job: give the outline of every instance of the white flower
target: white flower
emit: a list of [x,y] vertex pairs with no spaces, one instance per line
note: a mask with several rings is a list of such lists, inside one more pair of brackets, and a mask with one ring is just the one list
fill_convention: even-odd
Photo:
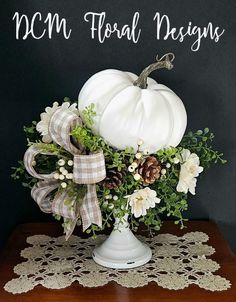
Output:
[[70,104],[69,102],[64,102],[63,104],[62,102],[61,108],[64,109],[68,109],[72,112],[76,114],[78,114],[77,103]]
[[160,199],[156,197],[156,192],[147,187],[145,189],[141,189],[136,191],[132,194],[128,196],[127,195],[129,205],[131,206],[131,212],[136,218],[141,216],[145,216],[147,212],[145,211],[150,208],[154,208],[156,203],[160,203]]
[[47,107],[45,108],[45,112],[41,113],[40,117],[41,119],[41,121],[37,123],[36,128],[37,131],[41,133],[42,137],[43,135],[42,141],[46,143],[50,143],[52,140],[48,132],[48,128],[51,117],[55,111],[59,108],[59,106],[58,102],[54,102],[52,107]]
[[75,103],[71,105],[70,104],[69,102],[64,102],[60,107],[58,103],[59,102],[54,102],[52,107],[46,107],[44,112],[40,114],[41,121],[37,123],[36,128],[37,131],[41,133],[42,137],[42,141],[45,143],[51,143],[52,141],[52,139],[48,131],[50,120],[52,116],[58,108],[68,109],[73,112],[77,114],[78,114],[78,110],[76,108],[77,104]]
[[187,193],[188,191],[192,194],[195,195],[195,190],[197,179],[196,179],[203,170],[203,167],[200,166],[200,162],[199,158],[196,153],[192,153],[187,149],[183,149],[181,153],[182,160],[181,163],[181,167],[179,177],[179,181],[176,189],[177,189],[178,192],[182,192]]

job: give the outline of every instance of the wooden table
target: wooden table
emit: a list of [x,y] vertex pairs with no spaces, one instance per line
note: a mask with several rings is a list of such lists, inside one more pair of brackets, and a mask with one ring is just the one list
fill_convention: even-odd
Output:
[[16,276],[13,272],[13,267],[24,260],[20,256],[20,251],[27,246],[26,241],[26,237],[36,234],[46,234],[52,236],[58,236],[62,235],[62,229],[60,225],[56,223],[45,223],[27,224],[19,225],[15,230],[11,236],[6,247],[1,256],[0,265],[0,302],[62,302],[99,301],[103,302],[110,301],[115,302],[117,301],[122,302],[139,301],[146,302],[150,301],[171,302],[212,302],[236,302],[236,258],[214,223],[203,221],[191,221],[186,224],[188,228],[181,230],[171,222],[165,222],[160,233],[170,233],[178,235],[182,235],[187,232],[194,231],[202,231],[208,234],[210,238],[208,243],[216,248],[216,253],[210,257],[222,266],[216,273],[226,278],[231,281],[232,285],[230,290],[219,292],[210,292],[193,285],[185,289],[176,291],[160,288],[153,282],[148,285],[141,288],[125,288],[113,282],[102,287],[94,288],[85,288],[80,286],[78,282],[74,282],[69,288],[57,290],[53,290],[38,286],[31,291],[23,294],[14,295],[4,291],[3,287],[5,283]]

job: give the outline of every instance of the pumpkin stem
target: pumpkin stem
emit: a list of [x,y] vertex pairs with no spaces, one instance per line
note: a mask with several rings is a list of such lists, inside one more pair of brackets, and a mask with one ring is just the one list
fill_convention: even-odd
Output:
[[157,54],[156,59],[157,62],[151,64],[142,71],[138,78],[133,84],[135,86],[137,86],[141,88],[142,89],[146,89],[147,87],[147,78],[152,71],[163,68],[167,68],[169,70],[173,68],[173,64],[172,63],[175,58],[175,55],[172,53],[168,53],[164,55],[159,59]]

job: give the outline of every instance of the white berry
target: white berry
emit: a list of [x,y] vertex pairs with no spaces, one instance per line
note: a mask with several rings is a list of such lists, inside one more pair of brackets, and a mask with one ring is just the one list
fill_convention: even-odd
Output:
[[60,167],[59,170],[61,173],[66,169],[64,167]]
[[133,165],[130,165],[128,168],[129,173],[130,172],[134,172],[135,169]]
[[66,188],[67,187],[67,183],[66,182],[62,182],[61,185],[62,188]]
[[179,163],[179,160],[176,156],[173,160],[174,163],[177,164]]
[[135,162],[134,161],[131,165],[135,170],[138,166],[139,165]]
[[68,173],[67,175],[66,173],[66,178],[69,179],[73,179],[73,174],[72,173]]
[[148,155],[149,154],[149,150],[147,149],[146,148],[143,152],[144,155]]
[[141,146],[143,144],[143,140],[141,139],[138,140],[138,145]]
[[53,175],[54,179],[59,179],[59,175],[60,177],[59,173],[56,173]]
[[116,201],[118,200],[118,196],[114,195],[116,196],[113,196],[113,200]]
[[59,178],[60,180],[64,180],[65,176],[61,174],[60,173]]
[[170,168],[171,166],[170,162],[169,164],[168,162],[166,165],[167,168]]
[[136,173],[134,176],[134,178],[136,181],[140,180],[141,177],[140,174]]
[[104,201],[103,204],[104,207],[107,207],[108,206],[108,202],[106,201]]
[[139,151],[138,154],[137,152],[135,156],[138,160],[139,159],[143,156],[142,155]]
[[32,163],[32,166],[36,166],[36,162],[35,159]]
[[73,166],[74,162],[73,164],[73,160],[68,160],[67,164],[70,166]]
[[68,171],[66,169],[62,171],[62,174],[66,176],[68,173]]
[[167,171],[165,170],[167,169],[162,169],[161,172],[162,175],[165,175]]
[[112,203],[111,203],[108,205],[109,209],[113,209],[114,208],[114,204]]
[[59,167],[60,166],[64,166],[65,165],[65,161],[62,159],[61,158],[58,162]]

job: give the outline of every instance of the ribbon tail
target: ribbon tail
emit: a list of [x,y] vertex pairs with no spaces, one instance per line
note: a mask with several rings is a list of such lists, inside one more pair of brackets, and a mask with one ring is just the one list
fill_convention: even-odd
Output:
[[102,228],[102,216],[97,197],[96,189],[96,185],[94,184],[90,184],[92,185],[87,185],[87,192],[80,207],[80,215],[82,220],[83,230],[84,232],[91,224],[95,224]]
[[[73,220],[72,219],[69,223],[69,225],[65,230],[65,240],[67,241],[69,239],[73,232],[77,223],[78,218],[77,218]],[[69,219],[64,219],[64,223],[67,223],[68,226],[68,222],[67,220]]]
[[65,191],[57,193],[52,203],[52,212],[63,217],[64,219],[64,230],[66,234],[66,239],[67,241],[73,232],[77,222],[79,215],[79,213],[77,203],[77,198],[75,197],[71,198],[68,194],[68,193],[67,189]]

